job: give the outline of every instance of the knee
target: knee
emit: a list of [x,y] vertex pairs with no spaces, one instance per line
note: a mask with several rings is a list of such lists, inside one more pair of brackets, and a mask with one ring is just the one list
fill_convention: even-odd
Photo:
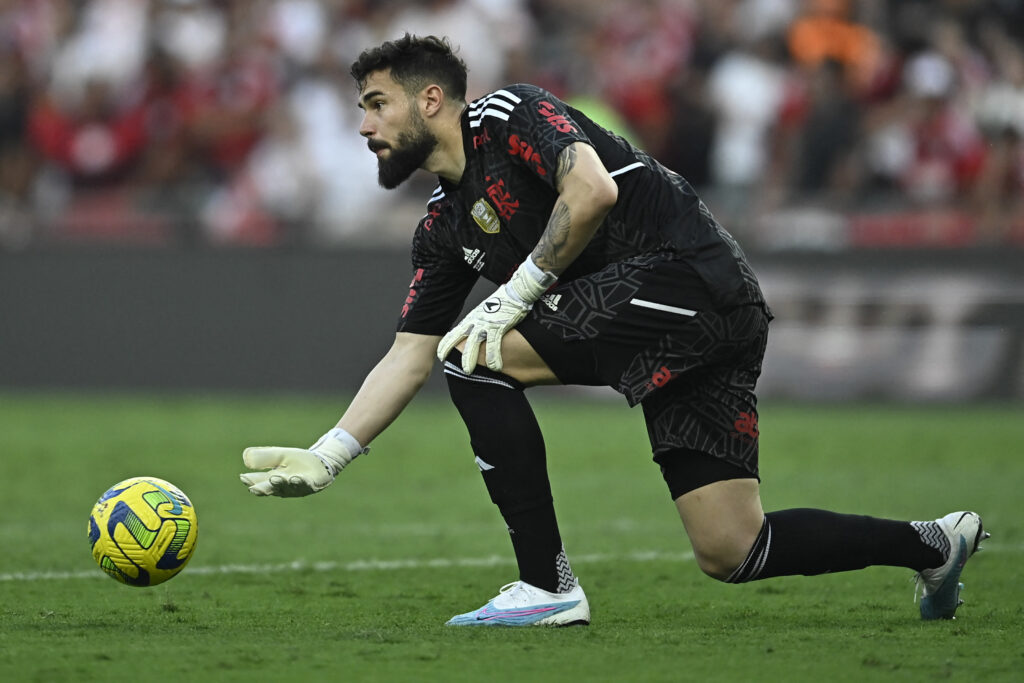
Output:
[[696,561],[701,570],[710,577],[720,580],[727,580],[746,560],[760,535],[764,520],[756,478],[721,480],[686,493],[676,499],[677,507],[693,549]]
[[693,544],[694,555],[698,566],[705,575],[720,581],[726,581],[745,560],[752,545],[743,541],[731,541],[727,539],[717,539],[712,542],[697,543]]
[[744,564],[759,539],[763,522],[763,516],[760,524],[752,516],[749,521],[734,518],[730,521],[723,518],[719,524],[703,527],[695,533],[689,533],[696,561],[700,569],[709,577],[722,581],[728,580],[740,566]]

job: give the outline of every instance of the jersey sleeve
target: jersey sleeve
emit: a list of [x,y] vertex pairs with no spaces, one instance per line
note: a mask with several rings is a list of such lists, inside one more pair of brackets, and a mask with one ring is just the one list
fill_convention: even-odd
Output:
[[573,142],[582,142],[593,145],[579,124],[574,120],[568,107],[548,91],[532,85],[517,84],[496,92],[505,93],[508,100],[515,103],[509,115],[505,129],[507,137],[507,152],[554,189],[558,155]]
[[443,228],[436,211],[432,206],[431,212],[421,220],[414,234],[412,249],[412,263],[413,273],[398,320],[397,331],[431,335],[443,335],[451,329],[462,310],[465,300],[478,277],[476,273],[452,256],[452,252],[445,248]]

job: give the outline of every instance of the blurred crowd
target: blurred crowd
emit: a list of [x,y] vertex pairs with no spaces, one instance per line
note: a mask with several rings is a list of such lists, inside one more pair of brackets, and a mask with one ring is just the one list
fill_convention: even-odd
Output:
[[361,117],[348,67],[363,49],[407,32],[448,36],[470,67],[469,98],[517,80],[539,84],[620,132],[696,185],[728,228],[757,244],[824,243],[840,229],[839,243],[916,241],[956,244],[1024,244],[1024,1],[1007,0],[341,0],[0,0],[0,250],[40,244],[114,241],[135,244],[278,246],[407,240],[434,182],[425,176],[389,193],[376,184],[375,159],[357,133]]

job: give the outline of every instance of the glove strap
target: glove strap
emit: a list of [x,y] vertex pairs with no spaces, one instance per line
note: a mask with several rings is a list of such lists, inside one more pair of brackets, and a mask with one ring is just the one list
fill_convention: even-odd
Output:
[[368,453],[371,448],[363,446],[349,433],[344,429],[336,427],[325,433],[309,450],[321,460],[331,476],[335,476],[356,457]]
[[533,261],[532,255],[527,257],[511,277],[505,288],[508,295],[529,308],[547,289],[557,281],[557,275],[543,270]]

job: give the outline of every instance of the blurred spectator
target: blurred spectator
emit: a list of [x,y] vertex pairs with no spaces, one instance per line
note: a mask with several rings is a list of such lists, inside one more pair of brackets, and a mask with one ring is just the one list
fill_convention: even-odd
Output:
[[804,66],[814,67],[826,60],[833,60],[843,66],[845,77],[855,92],[866,92],[872,88],[879,74],[884,68],[884,52],[879,38],[873,30],[856,20],[854,13],[857,4],[851,0],[805,0],[805,12],[790,25],[788,33],[789,49],[796,62]]
[[80,188],[124,179],[141,155],[145,144],[145,102],[137,91],[118,94],[110,81],[93,78],[83,82],[80,93],[73,99],[41,95],[31,107],[29,124],[29,136],[44,160],[55,164],[69,175],[72,183]]
[[27,128],[29,87],[25,65],[21,56],[7,45],[0,57],[0,247],[15,248],[25,246],[31,237],[32,217],[31,194],[36,163],[32,151],[24,141]]
[[999,39],[992,35],[997,76],[979,95],[975,103],[975,116],[986,141],[988,152],[975,195],[976,206],[981,222],[981,237],[986,241],[1003,242],[1014,233],[1024,236],[1024,49],[1007,37]]
[[847,200],[854,194],[861,178],[860,164],[856,149],[860,131],[860,109],[844,81],[842,64],[834,60],[826,59],[816,65],[810,72],[804,101],[799,105],[799,132],[793,162],[794,172],[789,180],[794,191],[807,198],[825,196],[833,200]]
[[925,52],[914,57],[907,63],[904,73],[910,97],[905,120],[911,153],[904,166],[898,169],[901,183],[911,197],[926,202],[954,201],[963,198],[970,190],[984,162],[985,150],[983,141],[975,124],[966,111],[960,107],[954,97],[957,75],[951,64],[942,56],[934,52]]
[[707,74],[702,68],[692,67],[681,74],[673,85],[671,105],[672,115],[667,129],[664,150],[659,158],[664,164],[687,179],[694,187],[705,188],[712,183],[712,142],[718,138],[716,127],[718,123],[715,111],[710,104],[706,95]]
[[707,96],[715,114],[716,124],[711,153],[711,178],[716,187],[720,213],[729,225],[741,225],[749,219],[748,214],[756,205],[758,190],[770,186],[769,180],[778,176],[772,172],[771,137],[779,120],[787,96],[789,75],[782,64],[774,41],[765,37],[752,46],[739,47],[724,54],[712,67],[708,76]]

